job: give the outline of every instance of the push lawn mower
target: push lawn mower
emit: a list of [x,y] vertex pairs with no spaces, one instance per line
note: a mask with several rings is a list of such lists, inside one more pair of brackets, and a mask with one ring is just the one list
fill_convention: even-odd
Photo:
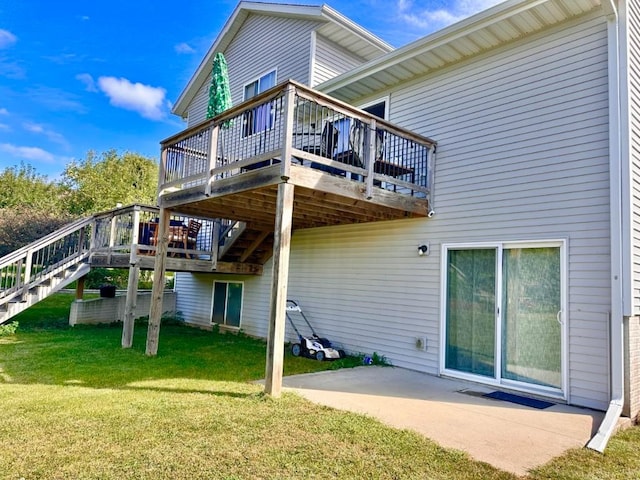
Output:
[[[294,356],[304,356],[310,358],[314,358],[319,361],[338,359],[346,357],[344,351],[333,348],[331,343],[328,339],[319,337],[315,332],[309,321],[298,304],[292,300],[287,300],[286,316],[298,337],[299,343],[292,344],[291,351]],[[305,322],[311,331],[312,336],[303,336],[296,326],[291,317],[294,314],[299,314]]]

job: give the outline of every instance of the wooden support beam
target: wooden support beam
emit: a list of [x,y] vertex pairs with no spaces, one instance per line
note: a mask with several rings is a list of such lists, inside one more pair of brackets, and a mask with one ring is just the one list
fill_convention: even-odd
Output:
[[159,212],[158,241],[155,259],[152,294],[146,345],[146,355],[153,356],[157,355],[161,319],[165,278],[165,265],[170,231],[169,227],[171,210],[161,207]]
[[220,248],[219,241],[220,243],[221,228],[221,224],[219,220],[215,221],[212,233],[212,240],[211,269],[212,271],[216,269],[219,256]]
[[282,179],[286,181],[290,176],[291,157],[293,145],[293,135],[295,99],[295,88],[293,85],[289,85],[286,89],[284,96],[284,123],[283,128],[284,132],[284,143],[282,151],[281,174]]
[[365,182],[365,196],[368,200],[372,198],[374,169],[376,158],[376,143],[377,139],[376,124],[375,118],[371,118],[369,127],[367,134],[365,146],[365,163],[367,171]]
[[86,275],[79,278],[76,283],[75,296],[75,300],[83,300],[84,291],[85,285]]
[[138,285],[140,268],[137,264],[130,266],[129,271],[128,285],[123,323],[123,329],[121,342],[122,348],[131,348],[133,340],[135,317],[135,312],[137,304]]
[[[195,260],[179,258],[167,258],[165,261],[165,271],[196,272],[211,273],[211,260]],[[262,275],[263,271],[262,264],[251,263],[223,262],[218,261],[215,272],[242,275]],[[112,255],[111,262],[107,262],[107,254],[102,255],[98,254],[93,255],[91,267],[118,268],[127,268],[129,265],[129,253],[120,255]],[[137,265],[143,270],[155,270],[155,258],[148,256],[139,257]]]
[[281,183],[278,187],[277,205],[274,238],[274,252],[271,291],[271,300],[267,346],[265,385],[265,393],[279,398],[282,388],[286,303],[288,282],[290,247],[292,230],[294,186],[288,183]]
[[[209,196],[211,189],[211,183],[213,179],[211,172],[217,167],[218,151],[219,131],[220,127],[219,124],[213,124],[210,129],[209,150],[208,154],[209,162],[209,172],[207,176],[207,180],[205,190],[205,195]],[[225,152],[221,152],[223,157]]]
[[245,262],[251,255],[255,251],[258,246],[260,246],[270,233],[269,231],[262,231],[257,237],[250,246],[246,248],[244,252],[240,258],[240,262]]

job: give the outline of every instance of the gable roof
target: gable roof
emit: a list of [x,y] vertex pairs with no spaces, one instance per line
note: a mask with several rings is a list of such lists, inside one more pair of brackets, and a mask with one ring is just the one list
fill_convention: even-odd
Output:
[[315,6],[240,1],[210,48],[194,74],[174,104],[172,113],[185,117],[187,108],[197,93],[200,86],[209,77],[212,60],[217,52],[224,52],[235,36],[248,16],[252,14],[272,15],[290,18],[299,18],[317,20],[322,23],[316,31],[346,49],[368,61],[378,57],[393,50],[393,47],[327,5]]
[[[382,56],[321,84],[315,88],[341,100],[349,102],[377,93],[459,61],[544,29],[556,24],[606,6],[601,4],[601,0],[508,0],[502,3]],[[602,12],[607,15],[608,10]]]

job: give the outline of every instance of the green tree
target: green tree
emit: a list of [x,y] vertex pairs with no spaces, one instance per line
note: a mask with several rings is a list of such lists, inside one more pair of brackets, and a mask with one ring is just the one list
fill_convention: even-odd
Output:
[[126,152],[119,154],[114,150],[110,150],[99,155],[90,150],[85,159],[78,162],[74,161],[67,165],[62,176],[62,184],[68,193],[65,199],[66,211],[76,215],[83,215],[108,210],[116,207],[118,203],[125,205],[136,203],[155,205],[157,188],[158,172],[158,166],[155,160],[132,152]]
[[37,173],[34,167],[28,164],[21,163],[20,166],[6,167],[0,174],[0,208],[27,207],[48,212],[59,212],[62,208],[63,189],[55,183],[50,181],[44,176]]
[[0,208],[0,257],[1,257],[54,231],[73,220],[73,217],[69,213],[51,211],[44,208],[38,208],[22,205],[5,208]]

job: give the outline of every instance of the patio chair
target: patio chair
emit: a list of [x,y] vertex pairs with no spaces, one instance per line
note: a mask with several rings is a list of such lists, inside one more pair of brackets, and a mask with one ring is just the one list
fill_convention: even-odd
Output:
[[187,248],[195,251],[196,247],[197,238],[200,228],[201,230],[202,224],[194,220],[189,220],[187,231]]
[[146,225],[148,225],[148,237],[149,245],[156,248],[153,250],[148,250],[147,253],[149,255],[155,255],[157,250],[158,240],[158,236],[159,224],[156,222],[150,222]]
[[[340,133],[334,122],[327,121],[324,126],[323,130],[320,137],[320,142],[321,143],[303,147],[304,150],[326,158],[333,159],[340,137]],[[313,168],[333,174],[344,176],[346,172],[333,167],[318,163],[312,162],[310,166]]]
[[[178,226],[170,227],[169,245],[174,248],[181,248],[185,250],[195,250],[196,246],[197,237],[202,225],[200,222],[190,219],[186,228],[184,225]],[[194,258],[195,255],[189,254],[190,258]]]

